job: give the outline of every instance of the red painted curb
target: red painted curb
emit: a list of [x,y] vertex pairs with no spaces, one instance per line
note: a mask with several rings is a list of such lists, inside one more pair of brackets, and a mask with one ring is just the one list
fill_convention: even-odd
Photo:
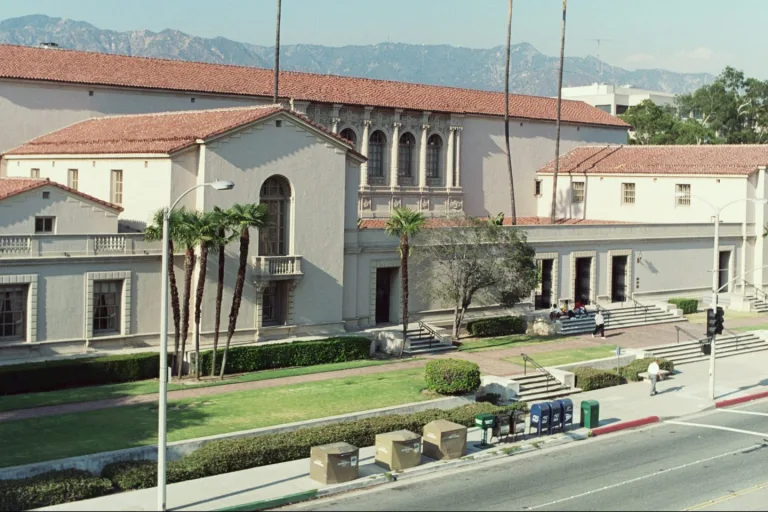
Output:
[[599,427],[591,430],[592,436],[596,436],[614,432],[660,422],[660,419],[657,415],[648,417],[607,425],[603,427]]
[[747,402],[763,398],[768,398],[768,391],[764,392],[748,395],[741,397],[719,401],[715,403],[715,407],[718,408],[726,407]]

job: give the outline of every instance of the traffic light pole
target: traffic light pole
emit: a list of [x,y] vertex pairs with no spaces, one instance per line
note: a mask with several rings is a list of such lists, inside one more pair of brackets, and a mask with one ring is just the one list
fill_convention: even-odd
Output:
[[[719,234],[720,212],[718,211],[715,216],[714,237],[714,246],[712,278],[712,302],[711,307],[713,312],[717,313],[719,282]],[[713,332],[710,347],[710,368],[709,375],[710,379],[709,386],[709,392],[711,401],[715,399],[715,372],[716,350],[716,333]]]

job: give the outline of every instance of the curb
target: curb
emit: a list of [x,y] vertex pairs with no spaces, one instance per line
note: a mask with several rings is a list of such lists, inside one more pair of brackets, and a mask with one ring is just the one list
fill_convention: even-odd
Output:
[[317,489],[283,496],[282,497],[259,501],[246,504],[217,510],[219,512],[243,512],[258,511],[282,506],[311,499],[316,497],[318,493]]
[[756,400],[764,398],[768,398],[768,391],[762,392],[744,396],[731,399],[723,400],[715,402],[715,407],[718,408],[726,407]]
[[660,418],[656,415],[629,421],[621,422],[592,429],[590,432],[592,436],[596,436],[634,428],[660,422]]

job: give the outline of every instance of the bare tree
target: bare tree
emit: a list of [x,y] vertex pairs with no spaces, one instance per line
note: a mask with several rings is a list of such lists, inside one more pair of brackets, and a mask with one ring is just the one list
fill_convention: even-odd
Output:
[[277,0],[276,32],[275,56],[274,75],[274,88],[273,103],[278,104],[279,68],[280,40],[281,10],[281,0]]
[[506,61],[505,68],[505,114],[504,118],[505,132],[505,138],[507,157],[507,163],[509,178],[511,209],[511,214],[512,224],[515,225],[517,220],[515,198],[513,170],[511,157],[510,142],[509,117],[509,91],[510,69],[511,45],[511,25],[513,4],[513,0],[508,0],[507,31]]
[[560,143],[561,135],[561,117],[563,77],[566,24],[567,0],[563,0],[562,7],[562,17],[561,38],[559,67],[556,121],[555,159],[554,164],[553,187],[552,195],[551,214],[550,220],[553,225],[556,221],[556,206],[557,184],[559,169]]
[[413,275],[418,276],[417,287],[429,298],[454,310],[452,337],[458,340],[461,325],[468,308],[477,300],[487,304],[500,304],[506,307],[511,307],[525,297],[536,287],[537,271],[535,260],[535,250],[527,243],[525,233],[521,229],[499,226],[485,219],[455,218],[453,227],[427,229],[420,232],[419,243],[414,246],[413,262],[421,269]]

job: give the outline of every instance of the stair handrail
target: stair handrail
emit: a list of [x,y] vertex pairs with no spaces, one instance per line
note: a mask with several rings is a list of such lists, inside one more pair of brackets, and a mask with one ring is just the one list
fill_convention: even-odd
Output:
[[[764,302],[768,302],[768,293],[759,288],[754,284],[746,280],[744,280],[744,284],[751,286],[755,291],[757,299],[762,301]],[[762,295],[762,299],[761,299],[761,295]]]
[[647,322],[647,317],[648,311],[650,308],[649,306],[639,303],[634,297],[630,297],[634,304],[634,312],[636,313],[637,308],[639,307],[643,309],[644,311],[644,322]]
[[546,392],[548,392],[548,388],[550,380],[557,380],[557,378],[535,361],[529,356],[521,352],[521,356],[524,361],[524,375],[527,375],[527,363],[529,362],[537,369],[542,372],[548,377],[546,381]]
[[675,326],[677,337],[677,344],[679,344],[680,340],[680,332],[684,333],[696,341],[701,342],[702,337],[701,339],[699,336],[694,335],[685,329],[682,328],[676,325]]
[[438,339],[441,345],[443,341],[442,338],[436,331],[423,321],[419,321],[419,332],[421,336],[423,330],[430,334],[430,339],[428,344],[428,348],[432,348],[432,346],[434,339]]

